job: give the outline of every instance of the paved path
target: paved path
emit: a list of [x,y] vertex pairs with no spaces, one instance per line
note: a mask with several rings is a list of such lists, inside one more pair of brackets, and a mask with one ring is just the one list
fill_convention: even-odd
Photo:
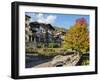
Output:
[[[62,66],[74,66],[78,63],[80,59],[80,55],[78,54],[74,55],[70,55],[66,56],[62,56],[60,57],[64,59],[61,60],[67,60],[65,59],[71,58],[71,60],[70,61],[66,61],[66,63]],[[53,59],[53,60],[43,63],[40,64],[33,67],[52,67],[54,65],[51,63],[57,59]],[[58,59],[57,62],[54,63],[56,63],[60,61],[61,61],[58,57],[59,61]],[[56,68],[56,65],[55,66]]]
[[51,61],[49,62],[44,63],[34,66],[35,67],[51,67]]

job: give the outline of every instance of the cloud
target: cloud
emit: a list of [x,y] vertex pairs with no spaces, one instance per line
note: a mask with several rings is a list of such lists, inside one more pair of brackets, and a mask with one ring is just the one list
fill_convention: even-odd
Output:
[[44,17],[43,14],[39,13],[41,14],[37,14],[37,18],[39,18],[39,19]]
[[38,14],[37,17],[37,21],[36,19],[37,22],[44,23],[51,24],[55,22],[56,16],[54,15],[50,15],[46,16],[43,14]]
[[46,20],[47,23],[54,23],[56,18],[56,16],[50,15],[49,15]]
[[39,14],[30,12],[26,12],[25,15],[27,15],[31,17],[30,22],[32,22],[36,21],[40,23],[43,23],[50,24],[54,23],[57,17],[55,16],[57,15],[48,15],[40,13]]
[[45,19],[43,14],[37,14],[36,18],[37,16],[37,20],[36,21],[41,23],[45,23]]

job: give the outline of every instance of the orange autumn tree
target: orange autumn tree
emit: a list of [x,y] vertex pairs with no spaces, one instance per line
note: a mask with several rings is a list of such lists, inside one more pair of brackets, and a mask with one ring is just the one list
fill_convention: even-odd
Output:
[[89,32],[87,27],[88,27],[87,23],[85,19],[86,18],[79,18],[78,20],[77,18],[75,25],[72,26],[66,33],[64,39],[63,46],[64,48],[68,48],[76,50],[83,53],[86,52],[90,51],[89,50]]

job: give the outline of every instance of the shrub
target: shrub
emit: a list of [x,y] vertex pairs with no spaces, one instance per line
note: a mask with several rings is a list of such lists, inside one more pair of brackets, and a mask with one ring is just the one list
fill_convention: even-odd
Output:
[[44,48],[40,50],[38,50],[38,54],[40,55],[47,56],[55,56],[56,54],[55,50],[51,48]]
[[37,53],[37,49],[35,48],[26,48],[26,53]]

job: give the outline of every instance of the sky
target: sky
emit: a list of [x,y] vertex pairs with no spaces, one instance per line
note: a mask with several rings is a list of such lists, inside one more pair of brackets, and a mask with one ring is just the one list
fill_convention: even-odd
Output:
[[41,23],[52,24],[50,25],[60,27],[68,29],[75,24],[76,19],[83,18],[85,18],[88,24],[89,24],[89,15],[84,15],[76,14],[78,15],[72,14],[62,14],[48,13],[43,13],[29,12],[25,12],[25,15],[27,15],[31,17],[30,22],[32,22],[36,21]]

